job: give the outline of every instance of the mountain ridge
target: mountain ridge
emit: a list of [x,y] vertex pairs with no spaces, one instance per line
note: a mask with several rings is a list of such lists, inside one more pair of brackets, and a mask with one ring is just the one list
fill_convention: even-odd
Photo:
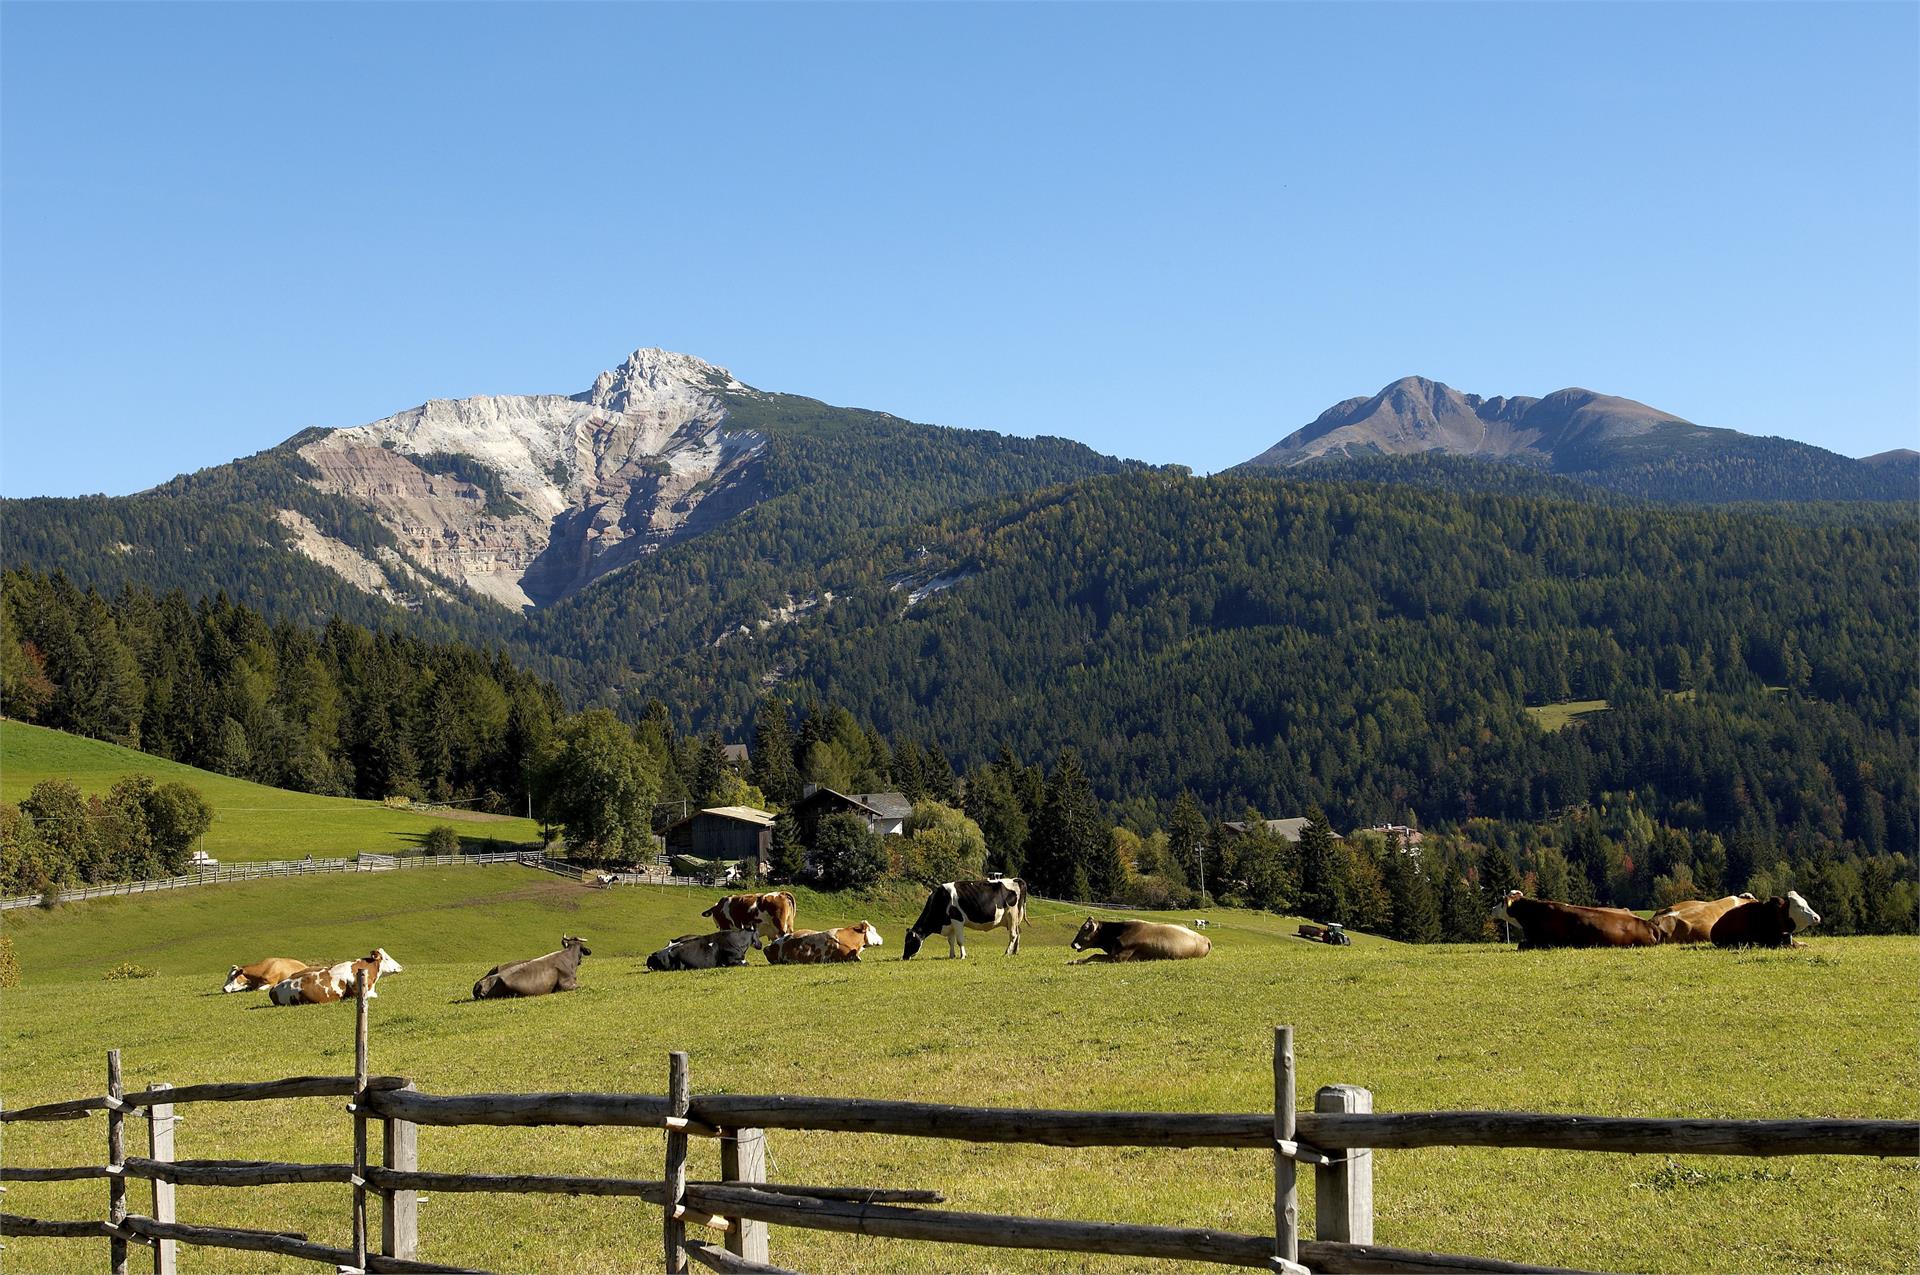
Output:
[[1649,498],[1705,503],[1747,500],[1907,499],[1916,494],[1906,472],[1914,467],[1894,453],[1859,461],[1807,443],[1704,426],[1630,398],[1572,386],[1540,396],[1479,396],[1428,378],[1408,375],[1372,394],[1343,400],[1230,472],[1292,469],[1317,463],[1400,456],[1443,455],[1484,461],[1528,463],[1591,484]]

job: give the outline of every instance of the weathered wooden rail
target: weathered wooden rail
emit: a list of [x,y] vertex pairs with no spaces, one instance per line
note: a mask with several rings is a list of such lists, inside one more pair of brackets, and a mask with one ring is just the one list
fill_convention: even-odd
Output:
[[[562,1093],[435,1095],[418,1092],[405,1078],[368,1072],[367,1001],[356,997],[356,1074],[122,1091],[118,1051],[109,1051],[107,1094],[0,1112],[0,1121],[67,1121],[107,1114],[107,1163],[48,1167],[0,1166],[0,1181],[23,1183],[101,1179],[108,1183],[107,1220],[55,1220],[0,1213],[0,1235],[108,1241],[109,1270],[125,1275],[130,1245],[150,1248],[156,1275],[171,1275],[177,1243],[269,1252],[331,1264],[347,1272],[442,1272],[468,1269],[422,1261],[417,1254],[417,1193],[503,1193],[636,1198],[662,1208],[662,1267],[677,1275],[696,1263],[716,1271],[783,1275],[768,1259],[769,1225],[953,1244],[1164,1259],[1289,1272],[1557,1272],[1555,1268],[1378,1245],[1373,1240],[1372,1157],[1377,1150],[1453,1146],[1634,1154],[1920,1156],[1920,1122],[1881,1120],[1693,1120],[1486,1112],[1373,1113],[1369,1091],[1339,1084],[1319,1089],[1311,1111],[1297,1111],[1291,1028],[1275,1029],[1273,1110],[1247,1113],[1102,1112],[1012,1109],[834,1097],[693,1094],[686,1054],[671,1054],[666,1094]],[[924,1207],[945,1202],[937,1191],[766,1183],[765,1137],[770,1129],[1053,1146],[1247,1149],[1273,1156],[1275,1231],[1257,1236],[1208,1228],[1000,1215]],[[417,1166],[417,1128],[477,1126],[659,1127],[667,1136],[661,1179],[561,1175],[426,1172]],[[351,1163],[177,1159],[172,1152],[173,1110],[181,1103],[279,1100],[348,1096],[354,1123]],[[253,1188],[293,1183],[336,1183],[352,1189],[352,1248],[337,1248],[299,1234],[178,1223],[173,1216],[174,1187]],[[691,1139],[720,1142],[720,1179],[689,1177]],[[1303,1164],[1315,1173],[1314,1237],[1301,1236],[1296,1175]],[[149,1120],[148,1156],[126,1155],[123,1122],[130,1116]],[[152,1217],[128,1211],[128,1182],[151,1184]],[[381,1124],[382,1164],[369,1161],[370,1122]],[[723,1248],[687,1236],[692,1226],[718,1232]],[[380,1234],[370,1234],[369,1199],[380,1203]]]

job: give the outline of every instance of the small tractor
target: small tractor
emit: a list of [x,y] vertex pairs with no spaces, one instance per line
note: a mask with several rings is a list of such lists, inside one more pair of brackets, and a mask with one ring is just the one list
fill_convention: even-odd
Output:
[[1348,946],[1352,942],[1341,923],[1333,923],[1323,926],[1304,922],[1298,928],[1298,936],[1306,940],[1339,946]]

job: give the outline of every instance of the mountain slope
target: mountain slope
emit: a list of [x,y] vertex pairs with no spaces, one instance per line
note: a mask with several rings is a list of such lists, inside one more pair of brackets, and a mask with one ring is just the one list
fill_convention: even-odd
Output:
[[[1188,788],[1209,802],[1250,802],[1273,814],[1321,802],[1338,821],[1540,815],[1613,788],[1653,785],[1672,801],[1705,800],[1709,817],[1729,827],[1780,778],[1769,738],[1787,752],[1835,744],[1828,782],[1875,773],[1890,828],[1915,797],[1900,758],[1917,648],[1905,605],[1915,586],[1915,522],[1862,526],[1803,525],[1752,513],[1631,507],[1387,485],[1144,472],[1094,479],[945,516],[919,528],[847,541],[797,586],[755,571],[655,624],[644,602],[700,577],[682,545],[540,618],[565,627],[580,667],[629,670],[602,690],[631,709],[656,695],[703,726],[742,722],[763,690],[843,705],[893,738],[937,741],[958,763],[980,762],[1004,747],[1030,761],[1076,746],[1098,791],[1111,800],[1164,802]],[[1606,697],[1617,709],[1564,741],[1533,728],[1525,704]],[[1696,775],[1656,751],[1714,749],[1714,769]],[[1865,799],[1855,790],[1818,818],[1856,818]],[[1786,683],[1802,690],[1788,699],[1761,690]]]
[[1906,466],[1876,466],[1802,443],[1703,427],[1636,401],[1582,389],[1564,389],[1542,397],[1483,398],[1425,378],[1407,376],[1372,396],[1345,400],[1244,464],[1241,469],[1291,468],[1317,461],[1432,454],[1530,463],[1587,483],[1642,497],[1703,502],[1743,500],[1904,500],[1920,493]]
[[78,582],[111,592],[129,583],[248,599],[277,615],[316,621],[336,612],[367,624],[406,618],[412,626],[495,640],[514,630],[513,611],[557,602],[660,548],[711,532],[803,486],[816,521],[800,531],[792,552],[810,551],[831,530],[915,521],[953,504],[1019,492],[1121,468],[1121,463],[1063,438],[1028,439],[919,425],[890,415],[750,389],[721,369],[686,355],[642,349],[577,395],[494,396],[434,401],[366,425],[305,432],[266,452],[179,478],[132,497],[3,501],[9,565],[64,571]]

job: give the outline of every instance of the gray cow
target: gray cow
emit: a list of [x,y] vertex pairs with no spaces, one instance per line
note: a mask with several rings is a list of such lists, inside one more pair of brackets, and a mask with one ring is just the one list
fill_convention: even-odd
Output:
[[592,953],[581,937],[564,936],[560,950],[536,958],[497,965],[486,973],[473,987],[473,999],[527,997],[577,989],[577,970],[582,958]]

